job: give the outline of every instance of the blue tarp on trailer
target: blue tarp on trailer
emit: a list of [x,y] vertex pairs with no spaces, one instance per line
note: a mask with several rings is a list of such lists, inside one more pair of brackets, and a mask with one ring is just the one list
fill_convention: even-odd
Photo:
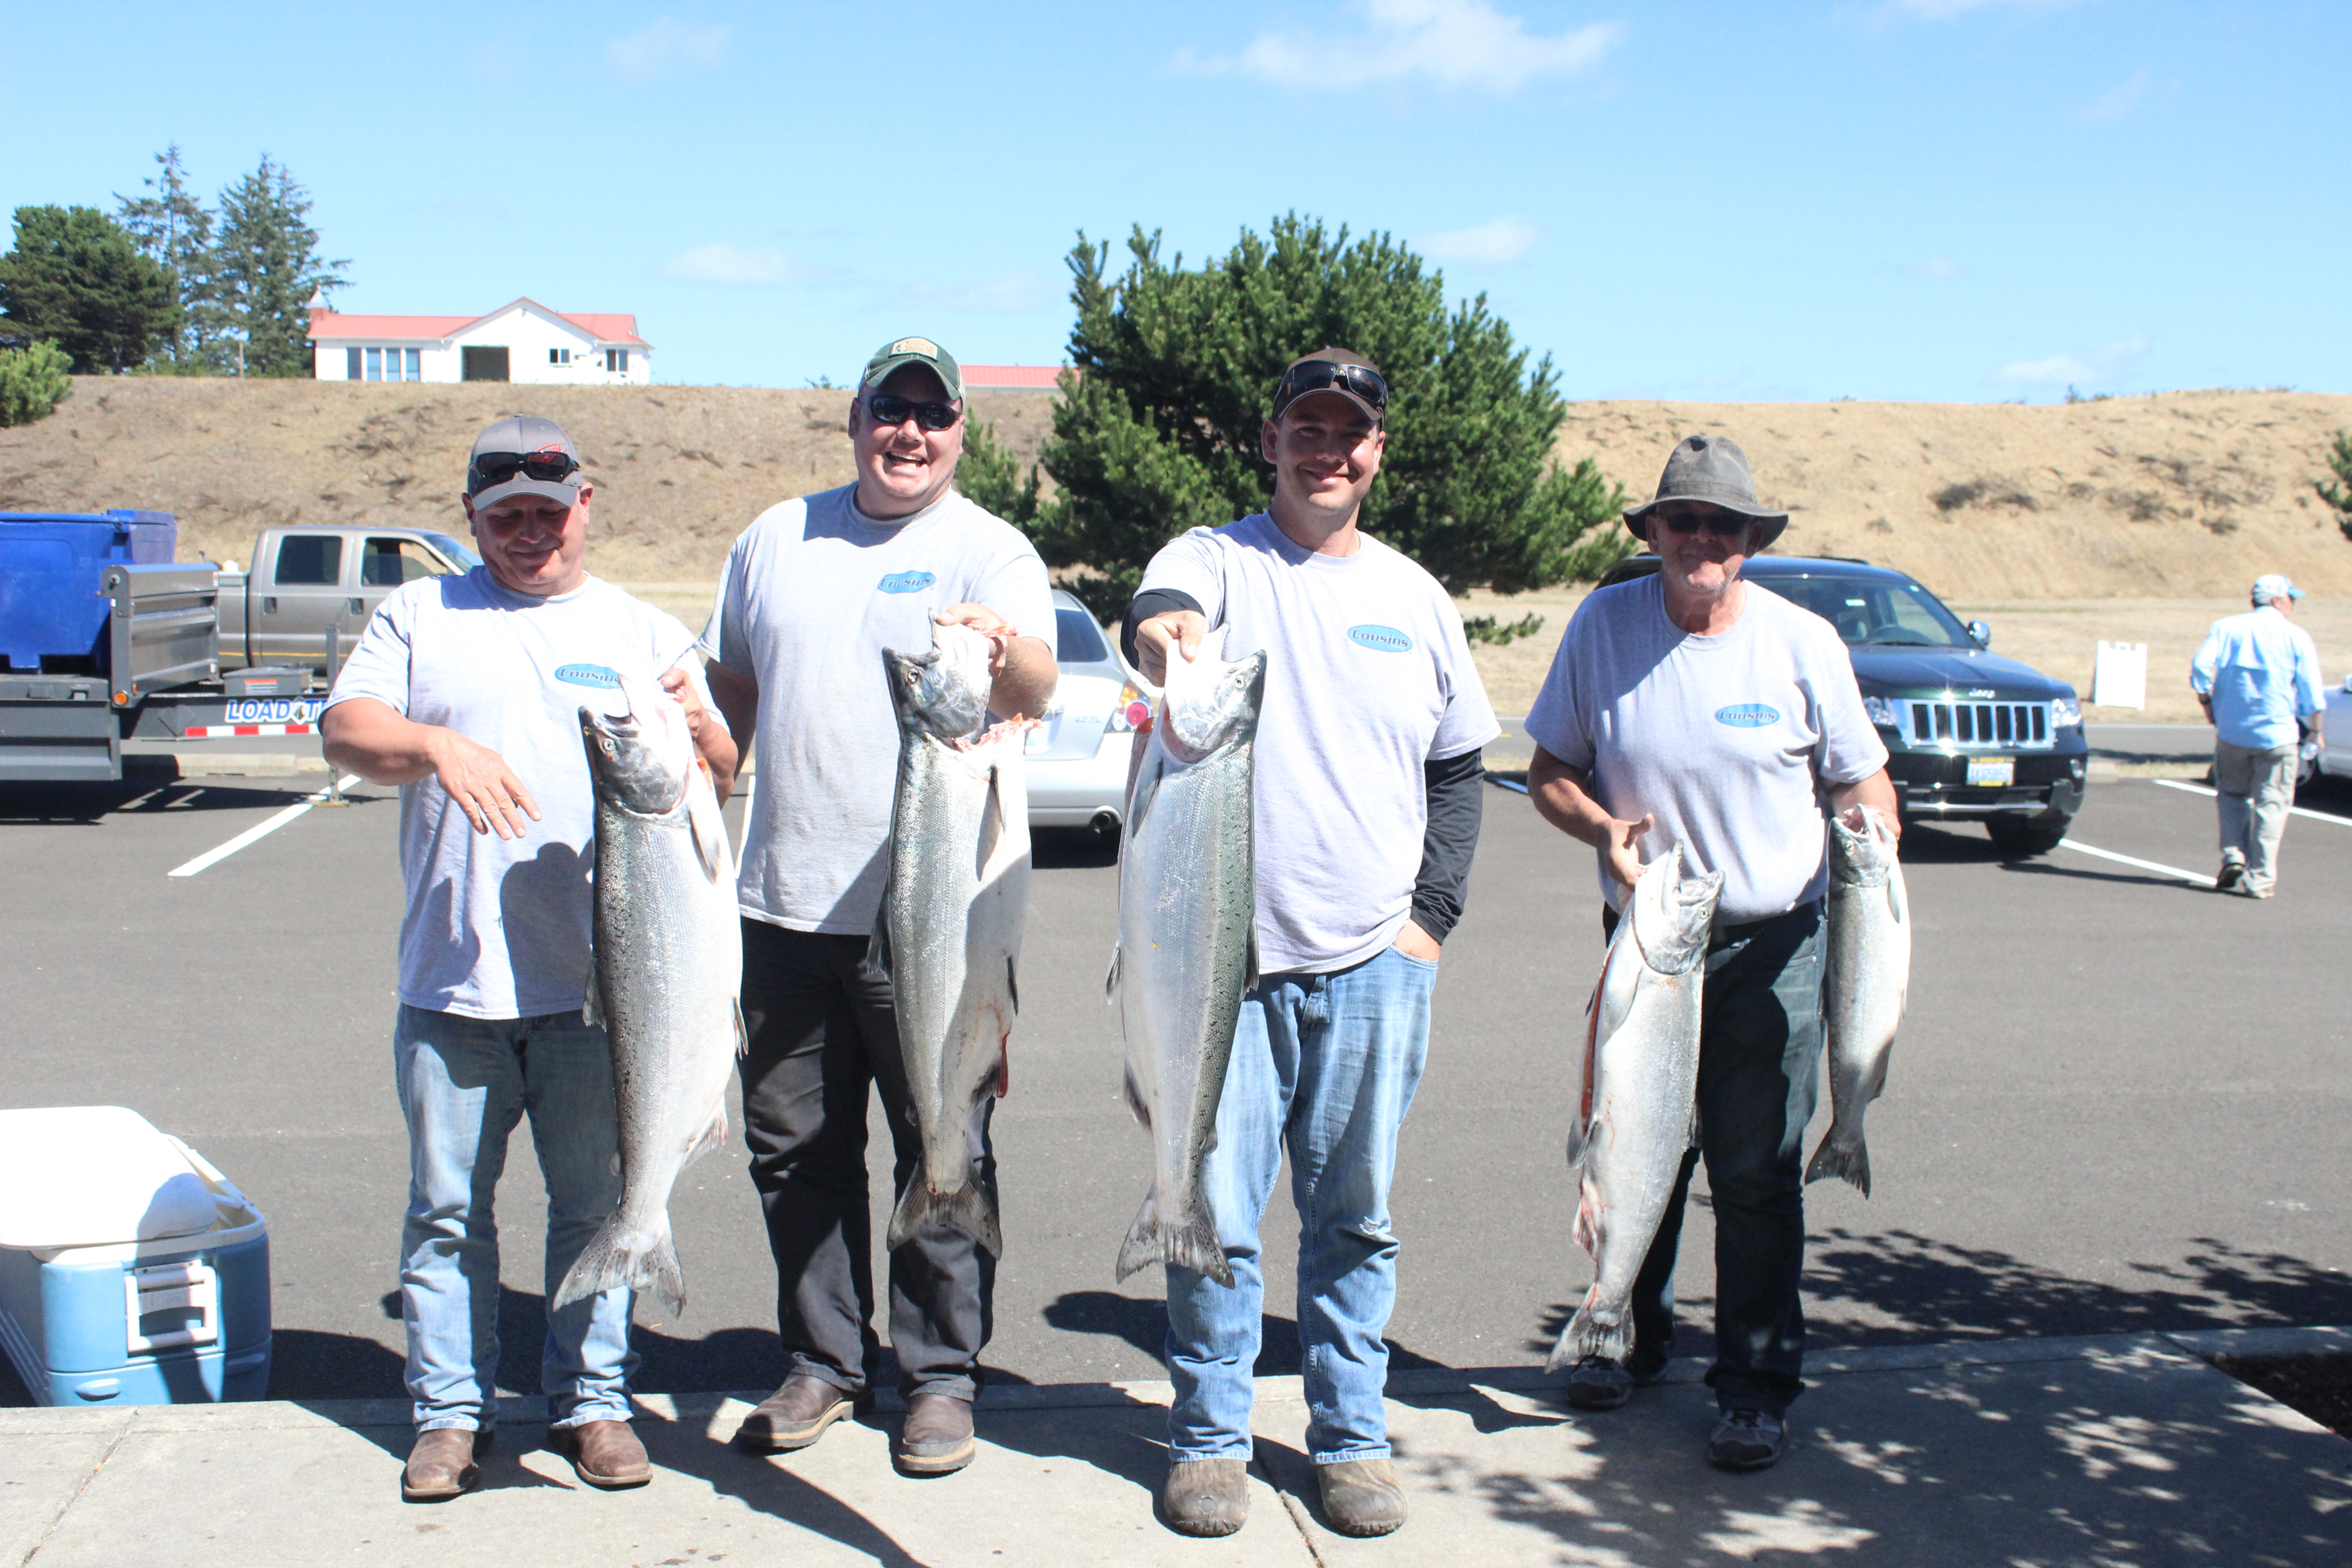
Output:
[[118,510],[94,514],[0,512],[0,670],[103,673],[110,603],[100,592],[100,576],[108,564],[170,564],[176,552],[176,518],[163,511]]

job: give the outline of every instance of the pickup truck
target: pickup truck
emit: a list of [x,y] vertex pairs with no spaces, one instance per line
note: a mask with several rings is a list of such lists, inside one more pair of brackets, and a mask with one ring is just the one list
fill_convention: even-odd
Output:
[[479,556],[465,543],[445,532],[422,528],[331,526],[266,528],[256,538],[249,572],[238,572],[235,562],[222,564],[216,604],[221,666],[308,664],[316,673],[326,674],[325,635],[341,618],[342,656],[351,653],[373,610],[393,589],[419,577],[462,574],[480,563]]

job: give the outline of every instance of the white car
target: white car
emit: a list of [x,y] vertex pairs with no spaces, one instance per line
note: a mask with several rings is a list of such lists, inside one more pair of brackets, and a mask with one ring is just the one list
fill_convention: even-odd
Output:
[[2312,773],[2305,776],[2326,775],[2352,778],[2352,675],[2347,675],[2339,687],[2323,691],[2323,748]]
[[1031,826],[1089,826],[1107,837],[1117,832],[1122,820],[1133,731],[1149,711],[1141,685],[1120,658],[1115,643],[1075,595],[1059,589],[1054,591],[1058,686],[1041,726],[1029,731],[1027,746],[1028,815]]

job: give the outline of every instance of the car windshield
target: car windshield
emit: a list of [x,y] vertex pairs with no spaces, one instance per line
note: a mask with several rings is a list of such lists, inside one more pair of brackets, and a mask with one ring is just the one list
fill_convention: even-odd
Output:
[[1885,646],[1970,648],[1976,646],[1964,626],[1927,588],[1910,579],[1816,574],[1801,576],[1749,573],[1751,579],[1830,621],[1848,646]]
[[1062,665],[1107,663],[1111,656],[1094,621],[1084,610],[1056,605],[1056,660]]
[[483,565],[482,558],[470,547],[449,535],[436,531],[425,533],[425,540],[467,571]]

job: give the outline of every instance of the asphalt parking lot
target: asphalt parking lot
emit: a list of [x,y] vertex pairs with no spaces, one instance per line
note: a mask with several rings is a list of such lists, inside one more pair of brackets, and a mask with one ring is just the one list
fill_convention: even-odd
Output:
[[[1807,1302],[1820,1344],[1885,1343],[2235,1324],[2352,1322],[2346,1116],[2352,1108],[2352,994],[2340,949],[2352,922],[2352,795],[2319,795],[2289,826],[2279,897],[2264,904],[2221,896],[2155,867],[2209,876],[2214,860],[2212,802],[2178,781],[2130,778],[2095,784],[2075,839],[2146,866],[2076,851],[2003,863],[1978,828],[1918,826],[1905,846],[1918,927],[1910,1006],[1887,1094],[1869,1118],[1877,1195],[1813,1187]],[[394,793],[360,787],[346,809],[316,808],[193,877],[167,873],[302,800],[316,773],[282,781],[203,777],[97,792],[0,787],[0,849],[13,895],[0,908],[0,1009],[12,1037],[0,1059],[0,1106],[125,1103],[197,1146],[260,1203],[273,1231],[278,1398],[397,1394],[403,1344],[392,1292],[406,1156],[388,1059],[400,895]],[[1475,1367],[1537,1362],[1590,1274],[1568,1237],[1575,1199],[1562,1161],[1572,1042],[1601,951],[1590,854],[1544,827],[1522,796],[1493,788],[1466,920],[1448,946],[1428,1074],[1402,1142],[1395,1215],[1404,1243],[1396,1364]],[[1007,1241],[989,1361],[999,1381],[1061,1382],[1156,1376],[1161,1317],[1155,1276],[1113,1283],[1112,1259],[1146,1184],[1148,1147],[1121,1104],[1117,1026],[1101,999],[1117,868],[1083,835],[1040,840],[1008,1099],[998,1115]],[[688,1172],[672,1208],[690,1298],[682,1319],[640,1307],[644,1391],[767,1387],[779,1377],[772,1270],[738,1147]],[[507,1387],[534,1390],[541,1283],[534,1161],[518,1137],[502,1188]],[[1680,1292],[1697,1320],[1678,1350],[1704,1354],[1712,1274],[1704,1212],[1687,1228]],[[1270,1250],[1266,1369],[1296,1370],[1291,1286]],[[1265,1228],[1279,1238],[1295,1224],[1279,1194]],[[0,1371],[0,1400],[24,1395]]]

